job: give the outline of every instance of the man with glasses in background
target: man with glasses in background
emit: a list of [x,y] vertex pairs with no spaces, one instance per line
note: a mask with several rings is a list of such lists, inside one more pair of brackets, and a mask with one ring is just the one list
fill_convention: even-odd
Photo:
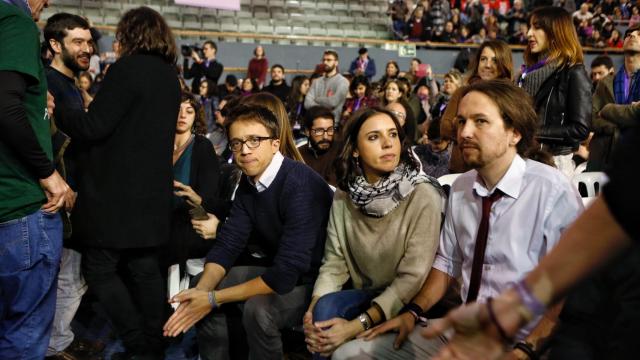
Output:
[[[307,307],[323,254],[327,223],[333,195],[325,181],[306,165],[286,158],[280,152],[279,125],[273,113],[261,106],[240,106],[231,111],[225,125],[236,163],[243,173],[230,214],[218,232],[218,222],[215,217],[202,221],[193,221],[194,228],[203,238],[217,238],[207,257],[204,271],[199,277],[196,287],[180,293],[170,300],[181,304],[164,326],[165,336],[177,336],[197,323],[197,336],[201,359],[239,358],[247,347],[229,343],[241,341],[244,336],[236,336],[227,329],[245,328],[250,359],[283,359],[283,352],[280,329],[292,327],[299,324]],[[241,325],[233,321],[241,319]]]
[[336,186],[337,182],[333,164],[338,154],[339,149],[334,144],[335,125],[334,116],[331,109],[317,106],[308,110],[304,118],[305,133],[308,139],[308,143],[298,149],[299,150],[306,164],[314,170],[330,184]]

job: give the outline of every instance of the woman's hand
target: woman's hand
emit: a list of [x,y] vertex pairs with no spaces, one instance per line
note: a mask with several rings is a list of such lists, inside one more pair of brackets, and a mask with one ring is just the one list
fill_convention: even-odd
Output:
[[381,324],[358,335],[358,338],[362,338],[366,341],[370,341],[379,335],[392,331],[398,333],[394,342],[394,347],[396,350],[400,348],[409,335],[413,330],[415,326],[415,318],[410,312],[405,312]]
[[311,310],[307,310],[303,318],[303,328],[305,336],[305,341],[307,344],[307,350],[311,353],[320,353],[320,339],[321,329],[317,327],[313,324],[313,316]]
[[205,239],[215,239],[217,235],[217,228],[220,222],[218,218],[213,214],[207,213],[209,219],[205,220],[191,220],[192,226],[196,233],[200,236]]
[[326,321],[315,323],[315,327],[321,329],[319,336],[320,336],[319,344],[317,348],[322,356],[329,356],[342,344],[350,340],[364,330],[358,319],[350,321],[337,317]]
[[175,196],[184,197],[190,202],[196,205],[202,205],[202,199],[190,186],[186,185],[174,180],[173,185],[176,190],[174,192]]

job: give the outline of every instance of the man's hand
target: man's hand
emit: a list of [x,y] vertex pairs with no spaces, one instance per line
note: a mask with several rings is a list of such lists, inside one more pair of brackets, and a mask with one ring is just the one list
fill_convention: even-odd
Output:
[[197,63],[201,63],[202,61],[202,59],[201,59],[196,51],[192,51],[191,56],[193,60]]
[[66,211],[68,212],[72,211],[72,210],[75,205],[75,204],[77,197],[77,192],[74,192],[71,188],[66,194],[65,196],[64,205]]
[[184,197],[193,204],[200,205],[202,204],[202,198],[188,185],[183,184],[180,182],[174,180],[173,185],[175,189],[174,194],[179,197]]
[[415,319],[413,315],[407,312],[399,315],[394,318],[383,323],[358,335],[358,338],[364,338],[365,341],[369,341],[382,334],[393,331],[398,333],[394,342],[394,347],[396,350],[400,348],[409,335],[413,330],[415,326]]
[[209,218],[206,220],[191,220],[193,228],[198,235],[205,239],[215,239],[217,235],[217,228],[220,221],[215,215],[208,213],[207,214]]
[[193,289],[189,289],[181,292],[168,301],[171,303],[179,302],[180,304],[177,309],[163,327],[163,336],[174,337],[186,332],[196,323],[207,315],[212,309],[208,299],[208,292],[203,290]]
[[339,346],[355,337],[362,330],[362,326],[357,319],[352,321],[350,321],[338,317],[322,322],[318,322],[314,325],[321,330],[320,335],[320,342],[318,346],[321,355],[327,357],[331,355]]
[[448,343],[441,350],[438,355],[434,360],[471,359],[500,359],[504,352],[503,344],[496,330],[490,322],[487,309],[485,304],[475,303],[462,305],[458,308],[453,310],[444,318],[439,321],[433,321],[422,334],[428,338],[434,338],[440,335],[443,335],[453,329],[455,333]]
[[53,116],[54,111],[55,107],[55,100],[53,95],[48,91],[47,92],[47,111],[50,117]]
[[43,189],[47,198],[47,202],[40,208],[44,211],[51,213],[57,212],[65,203],[66,194],[71,190],[67,184],[57,171],[54,171],[49,177],[39,180],[40,185]]

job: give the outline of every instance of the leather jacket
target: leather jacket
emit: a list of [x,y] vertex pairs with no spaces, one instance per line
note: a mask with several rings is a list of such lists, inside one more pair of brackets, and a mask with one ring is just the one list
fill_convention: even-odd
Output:
[[544,148],[553,155],[567,155],[578,149],[580,143],[587,138],[591,127],[592,109],[591,82],[582,63],[571,66],[561,67],[548,77],[538,91],[534,99],[534,106],[540,122],[540,129],[538,133],[538,140]]

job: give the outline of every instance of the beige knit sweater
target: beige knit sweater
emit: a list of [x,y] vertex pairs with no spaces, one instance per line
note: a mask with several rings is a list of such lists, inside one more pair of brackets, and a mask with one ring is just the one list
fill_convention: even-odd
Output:
[[337,190],[335,194],[328,225],[327,239],[323,261],[314,289],[313,296],[320,296],[341,290],[342,286],[350,279],[356,289],[378,289],[382,293],[373,300],[383,311],[387,319],[394,317],[417,293],[425,280],[433,262],[438,245],[443,201],[438,191],[431,184],[421,183],[416,186],[415,190],[390,213],[381,218],[370,217],[363,214],[352,202],[345,192]]

